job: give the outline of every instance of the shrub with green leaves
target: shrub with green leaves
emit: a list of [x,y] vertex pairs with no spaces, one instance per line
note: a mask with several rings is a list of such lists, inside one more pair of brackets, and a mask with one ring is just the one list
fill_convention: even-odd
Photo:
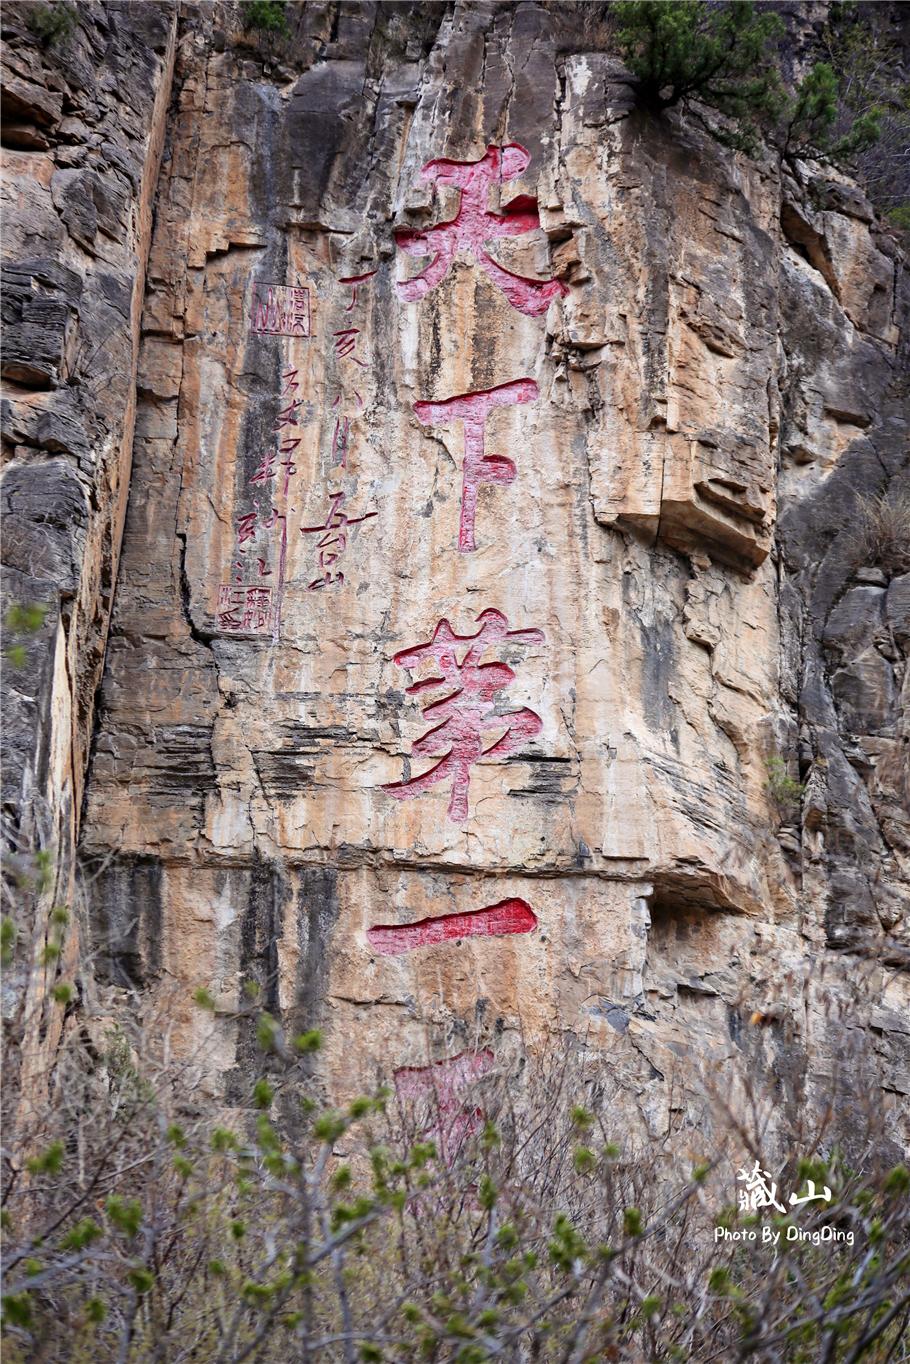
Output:
[[31,603],[13,603],[8,609],[3,623],[4,629],[4,653],[7,660],[14,668],[21,669],[27,665],[28,657],[26,640],[40,633],[48,614],[47,604]]
[[611,12],[617,25],[617,45],[621,56],[636,79],[636,97],[643,106],[656,112],[678,107],[691,112],[695,103],[723,114],[733,125],[727,136],[738,145],[754,146],[759,132],[781,108],[782,92],[774,44],[784,30],[778,14],[757,9],[749,0],[717,5],[701,0],[618,0]]
[[284,35],[289,31],[284,0],[244,0],[241,4],[241,15],[244,29],[253,29],[266,34]]
[[[657,1146],[615,1139],[605,1071],[593,1090],[591,1065],[528,1063],[522,1104],[506,1079],[464,1094],[466,1113],[482,1103],[487,1120],[443,1154],[430,1136],[440,1117],[432,1103],[394,1104],[387,1089],[329,1104],[312,1078],[309,1060],[321,1045],[318,1031],[286,1035],[282,1020],[250,1003],[235,1018],[260,1040],[260,1059],[226,1126],[200,1114],[191,1058],[165,1059],[159,1041],[168,1031],[167,1010],[127,1032],[123,1023],[99,1052],[122,1059],[98,1071],[99,1048],[66,1052],[45,1107],[7,1133],[3,1164],[5,1263],[3,1310],[4,1359],[16,1364],[41,1358],[84,1364],[133,1364],[185,1358],[221,1364],[373,1360],[417,1364],[592,1360],[805,1359],[839,1359],[895,1360],[906,1297],[910,1173],[884,1161],[872,1126],[860,1174],[836,1156],[805,1158],[793,1175],[831,1186],[832,1203],[802,1216],[803,1229],[850,1229],[852,1247],[783,1240],[773,1255],[751,1245],[744,1254],[715,1243],[715,1224],[741,1229],[756,1221],[726,1204],[717,1156],[692,1165],[665,1163]],[[818,1151],[817,1138],[808,1129],[790,1134],[806,1151]]]
[[767,780],[767,788],[779,807],[784,810],[797,809],[805,792],[805,786],[790,775],[787,763],[779,754],[771,754],[766,758],[765,763],[768,775]]
[[33,3],[28,6],[26,20],[28,27],[44,47],[63,46],[71,37],[75,29],[78,17],[75,8],[62,0],[56,0],[52,4]]

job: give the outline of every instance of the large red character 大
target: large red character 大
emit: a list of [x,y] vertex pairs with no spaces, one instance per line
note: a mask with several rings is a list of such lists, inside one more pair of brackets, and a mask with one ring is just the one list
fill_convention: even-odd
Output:
[[[493,698],[516,678],[512,668],[501,662],[480,663],[484,650],[503,642],[529,644],[543,642],[544,634],[538,629],[510,630],[507,617],[498,610],[486,609],[476,618],[480,628],[472,635],[457,635],[446,618],[439,621],[430,641],[395,654],[395,663],[411,672],[427,661],[434,662],[439,673],[412,683],[405,691],[414,696],[444,689],[447,694],[423,707],[423,716],[433,726],[413,744],[413,755],[440,759],[421,775],[383,787],[394,799],[411,799],[446,779],[453,781],[447,815],[455,822],[464,823],[468,814],[468,796],[471,767],[482,758],[507,757],[542,731],[542,719],[526,706],[512,712],[496,712]],[[500,728],[506,731],[486,749],[483,745],[483,734]]]
[[460,249],[472,255],[513,306],[525,315],[538,316],[545,313],[552,299],[569,293],[565,285],[556,279],[541,281],[513,274],[497,263],[485,248],[489,241],[521,235],[540,228],[537,198],[521,195],[506,205],[502,213],[491,212],[488,202],[491,184],[516,179],[531,163],[528,150],[515,143],[500,147],[490,146],[481,160],[469,163],[437,158],[425,164],[421,172],[423,179],[460,189],[460,203],[455,218],[425,229],[402,228],[395,231],[396,244],[411,256],[433,256],[431,261],[416,277],[396,283],[399,296],[407,301],[419,301],[443,280]]

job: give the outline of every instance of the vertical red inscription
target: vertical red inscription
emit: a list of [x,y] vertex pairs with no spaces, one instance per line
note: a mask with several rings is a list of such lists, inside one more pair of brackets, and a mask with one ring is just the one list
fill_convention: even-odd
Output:
[[423,1067],[403,1067],[394,1072],[395,1091],[400,1100],[434,1102],[438,1113],[438,1120],[424,1134],[437,1137],[441,1156],[446,1164],[450,1164],[464,1140],[479,1128],[484,1116],[482,1108],[468,1104],[465,1092],[473,1082],[489,1072],[495,1063],[492,1051],[487,1049],[477,1052],[464,1052],[454,1057]]
[[[332,442],[331,461],[334,466],[346,466],[352,439],[352,418],[346,411],[337,411],[342,401],[342,396],[339,392],[332,404],[332,411],[336,413]],[[368,367],[366,361],[360,357],[358,350],[361,331],[358,327],[350,326],[336,330],[333,334],[335,353],[339,362],[349,360],[365,371]],[[350,297],[344,312],[349,313],[353,311],[358,301],[359,289],[375,276],[378,271],[374,269],[355,275],[340,277],[339,283],[350,288]],[[354,394],[358,408],[362,410],[364,405],[362,395],[355,389]],[[332,581],[342,580],[340,575]]]
[[359,328],[345,328],[334,333],[336,354],[339,358],[349,358],[361,368],[366,368],[366,364],[356,353],[358,344],[357,338],[360,334]]
[[[261,634],[270,632],[275,643],[278,639],[286,568],[287,518],[273,502],[278,489],[270,489],[273,504],[267,515],[260,519],[260,500],[253,498],[254,510],[241,514],[236,521],[236,544],[239,557],[234,562],[234,584],[222,584],[219,593],[217,620],[219,630],[227,633]],[[296,396],[299,386],[297,369],[291,368],[282,373],[283,387],[279,396],[280,411],[273,431],[278,433],[278,450],[265,452],[248,482],[253,488],[265,487],[277,479],[280,467],[284,472],[283,485],[280,491],[286,508],[291,476],[298,471],[292,457],[301,439],[280,434],[285,427],[298,427],[301,398]],[[262,531],[271,530],[280,525],[277,583],[274,587],[257,582],[245,582],[245,577],[251,576],[248,557],[248,544],[256,542]],[[256,556],[259,579],[273,576],[268,562],[269,548]],[[306,290],[290,290],[292,294],[308,295]]]
[[426,946],[468,937],[522,934],[533,931],[537,924],[536,915],[524,899],[511,898],[479,910],[426,918],[412,924],[400,925],[376,925],[368,929],[366,936],[371,947],[378,955],[398,955]]
[[478,488],[482,482],[510,484],[516,476],[516,465],[503,455],[485,454],[485,431],[488,415],[494,408],[512,406],[535,401],[539,395],[538,385],[532,379],[519,379],[490,389],[457,396],[441,401],[419,401],[414,406],[415,413],[422,424],[444,424],[453,420],[461,420],[464,426],[463,484],[458,545],[461,552],[472,552],[475,548],[475,522]]
[[320,526],[300,528],[301,534],[320,533],[318,544],[320,566],[324,571],[323,576],[308,583],[308,590],[317,590],[326,586],[344,581],[344,574],[339,571],[332,572],[332,567],[342,556],[347,546],[347,527],[359,524],[379,514],[372,511],[356,517],[350,517],[339,509],[346,498],[344,492],[330,493],[332,502],[324,522]]
[[458,188],[461,192],[456,218],[426,229],[400,229],[395,232],[396,244],[409,255],[434,257],[428,266],[414,278],[395,284],[400,297],[408,301],[418,301],[440,283],[448,271],[459,248],[471,254],[516,309],[533,317],[545,312],[551,300],[569,292],[559,280],[540,281],[512,274],[493,260],[484,248],[490,240],[524,234],[540,227],[537,198],[519,195],[498,214],[489,210],[488,201],[491,184],[517,178],[530,164],[530,154],[517,143],[500,147],[490,146],[482,159],[474,163],[437,159],[426,163],[421,172],[423,179]]
[[[418,680],[405,689],[410,696],[443,689],[446,694],[423,707],[423,715],[433,726],[413,744],[413,754],[440,758],[436,764],[419,776],[383,787],[394,799],[411,799],[443,780],[453,779],[447,815],[460,824],[467,818],[470,769],[481,757],[506,757],[540,732],[543,723],[536,713],[525,707],[512,712],[496,712],[492,698],[515,678],[515,672],[503,662],[480,664],[484,651],[492,645],[507,642],[528,644],[541,642],[545,637],[539,629],[510,630],[507,617],[497,610],[486,609],[477,618],[480,629],[472,635],[457,635],[445,618],[438,622],[431,641],[396,653],[394,662],[409,672],[432,660],[441,674]],[[484,750],[483,733],[505,727],[505,734]],[[459,645],[469,645],[459,661]]]

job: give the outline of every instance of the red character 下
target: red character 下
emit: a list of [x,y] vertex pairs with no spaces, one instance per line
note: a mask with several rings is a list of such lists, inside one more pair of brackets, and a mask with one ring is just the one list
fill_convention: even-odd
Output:
[[539,390],[534,380],[524,379],[510,382],[492,389],[458,396],[439,402],[422,401],[415,404],[415,413],[422,424],[444,424],[451,420],[461,420],[464,424],[463,488],[458,542],[461,552],[471,552],[476,548],[474,531],[478,489],[481,482],[510,484],[516,476],[516,465],[507,457],[484,453],[486,421],[491,409],[530,402],[538,398]]

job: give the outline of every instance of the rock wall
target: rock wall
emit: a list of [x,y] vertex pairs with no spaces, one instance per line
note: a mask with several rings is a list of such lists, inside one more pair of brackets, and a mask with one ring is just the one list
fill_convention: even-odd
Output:
[[[506,1068],[567,1038],[610,1061],[628,1124],[650,1138],[703,1139],[702,1083],[743,1067],[775,1088],[779,1120],[826,1097],[852,1037],[863,1044],[850,1076],[856,1095],[878,1089],[893,1138],[907,1134],[907,979],[892,967],[907,945],[907,580],[850,559],[856,499],[906,478],[906,288],[897,251],[854,186],[833,174],[734,157],[677,119],[658,123],[637,113],[596,6],[473,4],[299,6],[287,43],[244,37],[230,6],[185,6],[147,276],[130,501],[83,828],[99,969],[112,990],[178,988],[179,1043],[190,1055],[208,1027],[187,1001],[199,985],[214,994],[220,1021],[199,1081],[242,1103],[252,1040],[232,1016],[250,979],[289,1025],[324,1029],[323,1069],[336,1097],[395,1071],[405,1092],[423,1066],[469,1053]],[[769,756],[807,788],[799,811],[769,789]]]
[[[48,905],[73,905],[76,840],[129,487],[145,265],[173,70],[177,24],[176,5],[159,3],[58,6],[68,17],[56,36],[39,29],[51,6],[10,3],[3,8],[2,93],[3,277],[2,411],[3,615],[9,628],[11,607],[41,607],[44,623],[34,631],[7,628],[3,696],[4,759],[3,776],[4,843],[17,850],[30,873],[35,852],[47,858],[44,892],[18,925],[21,954],[9,977],[11,1007],[24,1008],[31,1043],[55,1042],[62,1010],[38,1023],[47,972],[32,973],[28,954],[43,943]],[[67,962],[70,970],[79,953],[78,935],[70,934]]]

